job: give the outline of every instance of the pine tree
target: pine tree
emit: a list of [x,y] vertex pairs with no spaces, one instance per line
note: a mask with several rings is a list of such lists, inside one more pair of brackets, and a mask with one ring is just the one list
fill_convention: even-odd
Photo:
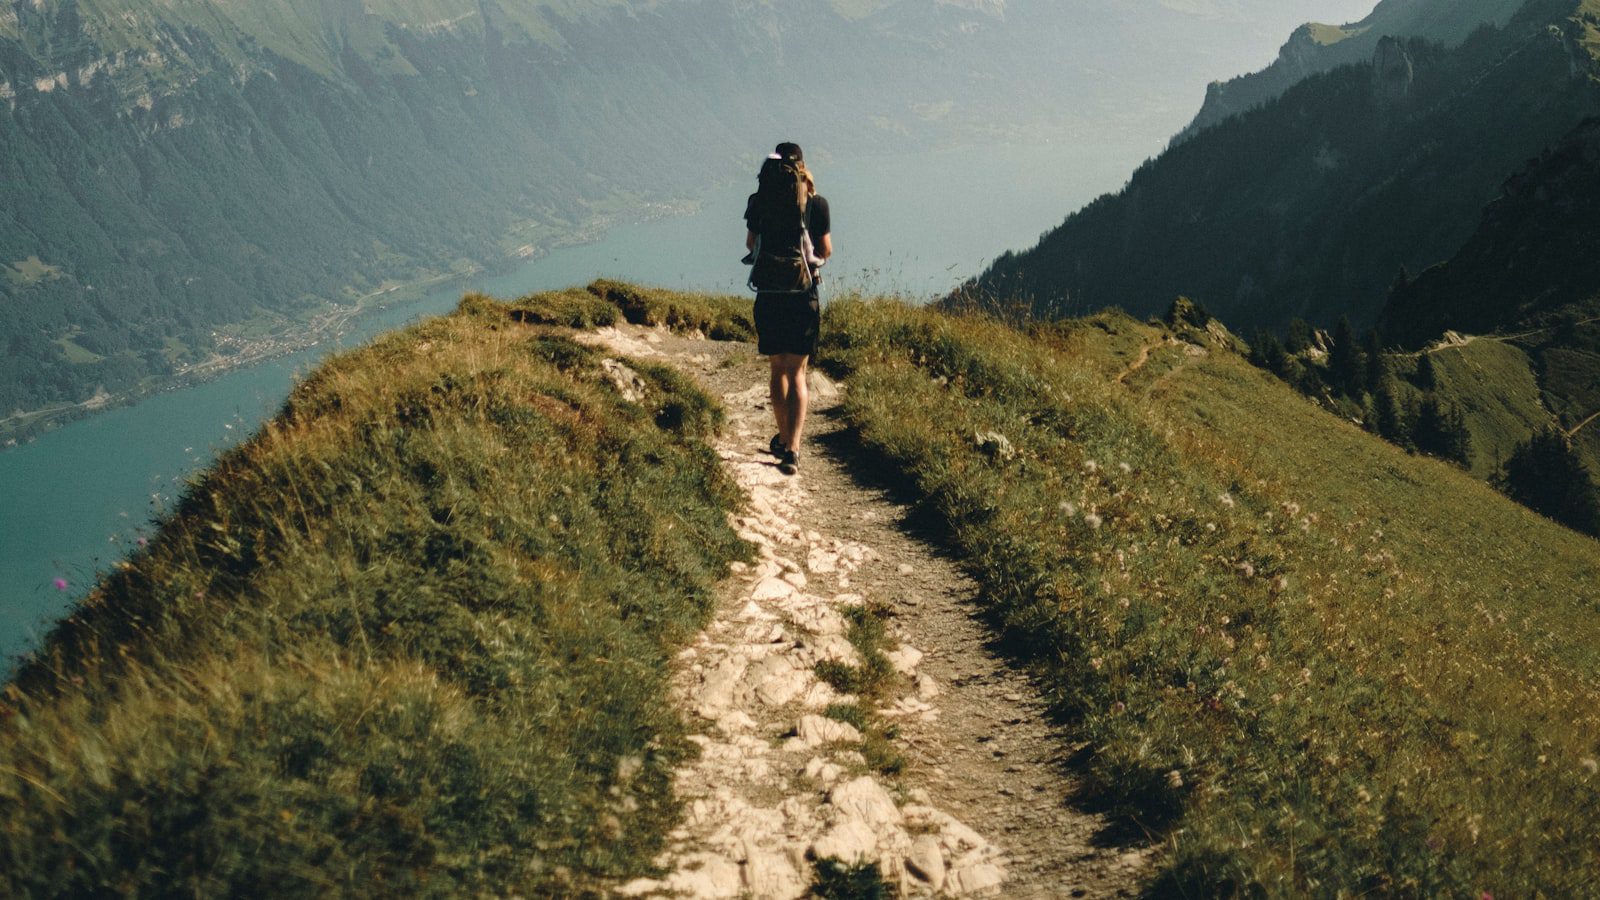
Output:
[[1437,397],[1429,396],[1421,405],[1412,429],[1412,439],[1420,451],[1466,465],[1470,464],[1470,433],[1466,428],[1464,416],[1458,408],[1440,401]]
[[1526,506],[1574,529],[1591,534],[1600,534],[1600,504],[1594,482],[1567,434],[1559,428],[1547,428],[1516,448],[1505,464],[1499,483],[1506,494]]
[[1364,365],[1364,388],[1369,393],[1376,393],[1381,387],[1388,368],[1386,360],[1384,356],[1380,337],[1375,328],[1366,333],[1363,349]]
[[1289,324],[1285,340],[1285,347],[1288,353],[1295,354],[1302,353],[1312,345],[1313,339],[1313,330],[1307,322],[1300,318],[1293,318]]
[[1362,390],[1365,372],[1361,353],[1357,345],[1353,330],[1347,317],[1341,317],[1333,335],[1328,361],[1331,383],[1338,390],[1354,398],[1358,398]]
[[1425,352],[1420,355],[1417,366],[1415,381],[1418,388],[1426,392],[1436,391],[1438,384],[1436,368],[1431,355]]
[[1400,446],[1407,447],[1411,446],[1411,425],[1399,393],[1398,386],[1391,375],[1380,386],[1374,400],[1376,420],[1375,424],[1378,434],[1387,440]]
[[1391,284],[1389,291],[1391,296],[1402,292],[1409,287],[1413,280],[1411,274],[1405,265],[1401,264],[1394,279]]
[[1250,361],[1257,366],[1282,377],[1287,370],[1288,357],[1283,344],[1278,337],[1270,332],[1258,332],[1251,346]]

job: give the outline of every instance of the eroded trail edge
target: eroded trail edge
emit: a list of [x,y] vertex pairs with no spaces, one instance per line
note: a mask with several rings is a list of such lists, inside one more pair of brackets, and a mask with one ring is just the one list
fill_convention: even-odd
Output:
[[[1069,805],[1077,787],[1063,762],[1073,745],[1049,724],[1035,688],[988,649],[986,630],[974,617],[973,586],[952,562],[905,530],[905,508],[853,478],[837,449],[839,426],[829,413],[841,390],[816,373],[812,377],[813,418],[798,477],[784,476],[764,449],[771,432],[764,365],[749,345],[689,339],[626,326],[583,336],[624,356],[674,364],[723,401],[729,417],[716,451],[751,500],[735,524],[760,553],[755,565],[735,565],[712,623],[681,655],[672,690],[702,754],[675,772],[675,788],[687,811],[661,863],[668,876],[631,882],[619,890],[625,896],[795,898],[808,892],[818,858],[874,865],[902,896],[1091,897],[1133,895],[1151,850],[1112,838],[1106,822]],[[869,701],[840,693],[818,676],[819,665],[859,666],[862,656],[848,637],[851,610],[868,607],[888,614],[890,687]],[[868,762],[861,731],[841,709],[870,702],[877,722],[889,725],[891,752],[904,762],[893,775]],[[626,381],[627,368],[619,363],[612,376]]]

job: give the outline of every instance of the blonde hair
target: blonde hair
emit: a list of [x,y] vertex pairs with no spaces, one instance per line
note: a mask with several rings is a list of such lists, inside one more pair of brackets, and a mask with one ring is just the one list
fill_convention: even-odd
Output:
[[795,163],[796,168],[804,183],[808,198],[816,195],[816,190],[813,176],[806,165],[803,161],[797,160]]

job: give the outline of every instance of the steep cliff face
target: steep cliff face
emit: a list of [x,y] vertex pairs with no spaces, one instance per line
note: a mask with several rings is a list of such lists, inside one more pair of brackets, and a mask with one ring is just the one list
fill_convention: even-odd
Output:
[[1054,316],[1116,304],[1140,314],[1158,312],[1179,293],[1198,299],[1237,328],[1279,325],[1296,316],[1326,323],[1346,314],[1359,324],[1373,322],[1400,267],[1417,272],[1454,253],[1473,232],[1483,206],[1497,194],[1506,174],[1600,110],[1600,92],[1584,42],[1586,14],[1569,2],[1532,4],[1503,29],[1479,31],[1458,48],[1389,40],[1376,45],[1372,62],[1312,77],[1264,107],[1200,133],[1139,170],[1122,192],[1093,202],[1026,252],[1002,258],[963,294],[976,300],[1022,294],[1040,314]]
[[1187,139],[1202,130],[1272,100],[1307,77],[1370,58],[1384,37],[1417,37],[1449,45],[1459,44],[1474,30],[1485,25],[1503,26],[1523,4],[1523,0],[1382,0],[1366,19],[1340,26],[1313,23],[1299,27],[1281,49],[1278,59],[1265,70],[1210,84],[1201,111],[1178,139]]

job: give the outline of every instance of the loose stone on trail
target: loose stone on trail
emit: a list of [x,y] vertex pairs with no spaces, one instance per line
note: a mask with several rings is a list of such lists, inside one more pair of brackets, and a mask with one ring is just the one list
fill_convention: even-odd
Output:
[[[747,345],[698,341],[630,325],[577,335],[622,357],[663,357],[698,379],[724,403],[728,420],[715,448],[726,470],[749,497],[731,524],[754,547],[756,562],[731,564],[714,620],[677,658],[673,697],[697,733],[687,738],[700,752],[674,772],[674,789],[685,811],[658,863],[667,874],[617,886],[620,897],[797,898],[807,894],[818,859],[875,865],[893,894],[903,897],[956,896],[1057,897],[1085,885],[1083,896],[1133,896],[1140,868],[1117,861],[1124,852],[1149,857],[1143,848],[1096,846],[1091,840],[1103,822],[1064,806],[1073,784],[1055,763],[1068,747],[1034,711],[1043,707],[1025,680],[989,654],[984,627],[973,618],[971,586],[954,564],[900,529],[903,512],[879,492],[860,486],[819,439],[839,425],[827,413],[843,390],[814,369],[810,374],[813,406],[800,475],[780,474],[765,445],[772,432],[765,371]],[[889,610],[887,659],[894,672],[881,696],[844,696],[817,676],[819,663],[858,667],[864,660],[849,639],[849,611],[863,607]],[[893,776],[869,768],[863,731],[843,719],[859,714],[899,731],[887,750],[902,758]],[[991,752],[995,712],[1018,721],[1003,760]],[[606,370],[619,391],[635,390],[626,358]],[[994,455],[1006,457],[1002,435]]]

